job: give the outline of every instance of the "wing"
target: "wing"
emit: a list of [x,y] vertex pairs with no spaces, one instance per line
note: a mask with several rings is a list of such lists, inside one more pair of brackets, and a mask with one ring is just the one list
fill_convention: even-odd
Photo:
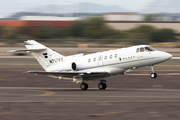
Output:
[[65,77],[69,77],[78,76],[76,75],[87,77],[92,76],[90,77],[95,76],[104,76],[111,75],[107,72],[87,72],[73,71],[66,71],[56,72],[52,72],[38,71],[28,71],[24,73],[31,73],[45,75],[58,76]]

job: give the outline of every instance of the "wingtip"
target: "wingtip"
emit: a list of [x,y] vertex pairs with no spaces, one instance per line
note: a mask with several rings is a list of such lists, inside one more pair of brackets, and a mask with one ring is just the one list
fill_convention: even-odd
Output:
[[16,52],[16,50],[7,50],[9,51],[5,51],[8,52]]
[[33,71],[25,71],[27,72],[22,72],[25,73],[31,73]]

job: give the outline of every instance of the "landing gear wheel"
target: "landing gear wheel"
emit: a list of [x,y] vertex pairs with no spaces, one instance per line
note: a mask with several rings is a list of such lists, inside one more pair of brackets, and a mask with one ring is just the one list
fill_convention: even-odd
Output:
[[104,88],[105,90],[107,86],[106,83],[103,83]]
[[82,83],[80,86],[81,90],[87,90],[88,88],[88,84],[86,83]]
[[106,83],[100,83],[99,82],[98,87],[100,90],[105,90],[107,86]]
[[157,74],[155,73],[151,73],[150,77],[152,78],[156,78],[157,76]]
[[155,67],[151,66],[150,67],[152,71],[151,75],[149,76],[152,78],[156,78],[157,76],[158,75],[154,72],[154,68]]

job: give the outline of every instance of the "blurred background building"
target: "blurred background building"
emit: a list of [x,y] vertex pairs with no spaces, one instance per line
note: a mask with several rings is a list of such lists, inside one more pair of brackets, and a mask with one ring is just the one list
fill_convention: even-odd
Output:
[[104,20],[107,21],[143,21],[143,15],[137,13],[125,12],[114,12],[112,13],[105,13],[103,16]]
[[[138,44],[139,42],[134,41],[139,40],[144,43],[151,42],[156,42],[156,37],[163,33],[159,32],[167,32],[174,40],[170,41],[170,39],[164,41],[169,42],[180,41],[179,40],[180,30],[180,13],[177,11],[180,11],[180,0],[149,0],[145,1],[139,0],[135,3],[131,0],[129,0],[122,2],[116,1],[112,2],[106,1],[97,1],[93,0],[90,2],[85,2],[80,0],[70,1],[53,1],[48,0],[44,1],[25,1],[23,2],[19,0],[8,2],[9,0],[5,1],[1,1],[1,6],[2,6],[0,14],[0,39],[20,39],[24,39],[28,38],[33,39],[73,39],[77,42],[77,39],[119,39],[120,42],[132,41]],[[52,35],[43,35],[47,32]],[[141,31],[141,28],[148,29]],[[92,19],[95,18],[100,18],[103,20],[97,19]],[[110,43],[105,40],[105,43]],[[51,31],[55,31],[54,33]]]

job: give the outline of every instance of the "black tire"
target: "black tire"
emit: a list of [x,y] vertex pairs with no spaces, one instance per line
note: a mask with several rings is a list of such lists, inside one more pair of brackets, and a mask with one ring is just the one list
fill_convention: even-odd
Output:
[[104,84],[104,88],[105,90],[107,86],[106,83],[102,83]]
[[100,90],[105,90],[107,86],[106,83],[100,83],[99,82],[98,87]]
[[86,83],[82,83],[80,86],[81,90],[87,90],[88,88],[88,84]]
[[150,77],[154,79],[155,78],[157,78],[157,74],[155,73],[151,73]]

